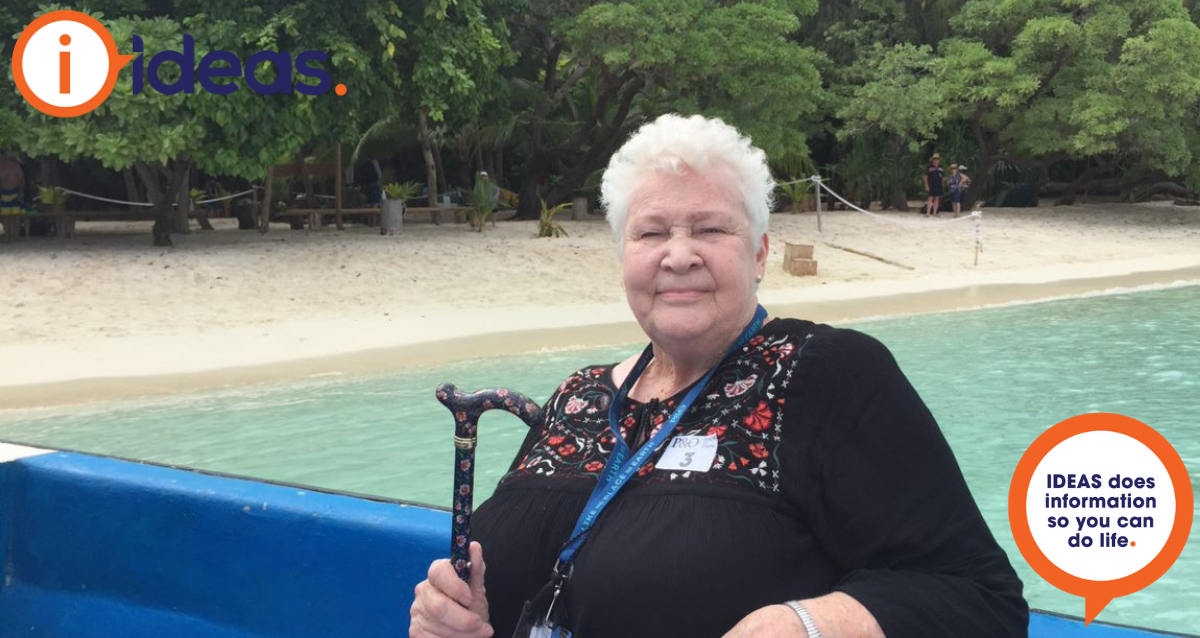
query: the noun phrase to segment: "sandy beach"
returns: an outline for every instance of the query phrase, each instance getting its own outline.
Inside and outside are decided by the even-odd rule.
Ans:
[[[0,409],[82,402],[294,377],[366,371],[540,349],[628,343],[644,339],[624,302],[614,241],[602,216],[564,222],[569,238],[535,239],[536,222],[502,221],[478,235],[457,224],[408,223],[401,235],[384,237],[374,228],[351,226],[345,231],[293,231],[276,224],[268,234],[236,230],[236,220],[214,219],[217,230],[176,237],[175,249],[152,248],[146,222],[84,222],[70,241],[36,239],[0,247]],[[816,213],[772,215],[771,254],[759,297],[772,313],[834,323],[864,317],[952,310],[1200,280],[1200,208],[1158,203],[986,210],[982,222],[983,251],[975,265],[975,220],[923,219],[917,214],[881,213],[882,219],[848,211],[825,211],[819,236]],[[781,269],[785,242],[815,244],[819,275],[796,278]]]

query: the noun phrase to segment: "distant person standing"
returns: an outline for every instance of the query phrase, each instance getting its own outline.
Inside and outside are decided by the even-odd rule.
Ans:
[[[961,211],[961,204],[971,180],[967,174],[968,167],[965,165],[951,165],[951,174],[948,180],[948,186],[950,201],[952,202],[955,218],[960,217]]]
[[[23,200],[24,182],[24,173],[19,163],[7,153],[0,153],[0,221],[4,230],[5,241],[15,241],[19,236],[23,219],[25,213]]]
[[[941,158],[940,154],[936,153],[932,156],[930,165],[926,170],[924,176],[924,183],[927,194],[927,206],[925,212],[925,217],[932,215],[938,215],[943,191],[943,170],[941,167]]]
[[[480,171],[477,177],[476,184],[476,189],[478,189],[488,197],[491,202],[499,202],[500,196],[500,188],[491,179],[486,171]]]

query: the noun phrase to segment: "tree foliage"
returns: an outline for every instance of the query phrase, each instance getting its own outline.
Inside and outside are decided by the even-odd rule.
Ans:
[[[22,103],[15,110],[24,121],[13,136],[28,156],[53,156],[67,162],[88,158],[116,171],[135,167],[157,211],[156,244],[170,245],[170,233],[186,230],[187,175],[193,166],[209,174],[262,180],[268,167],[309,147],[349,136],[400,89],[399,79],[386,62],[405,33],[394,23],[400,12],[392,2],[366,2],[363,12],[345,12],[326,2],[285,2],[245,4],[215,0],[178,6],[153,6],[117,1],[112,8],[136,14],[109,19],[102,1],[92,15],[102,21],[118,43],[132,42],[135,35],[144,41],[143,59],[123,68],[112,95],[94,111],[80,117],[61,119],[45,115]],[[288,92],[263,96],[249,89],[239,77],[220,82],[240,87],[228,95],[216,95],[199,88],[167,96],[148,87],[133,94],[133,65],[144,64],[161,50],[183,51],[185,34],[194,40],[196,63],[212,50],[232,51],[244,64],[258,51],[289,51],[292,58],[307,50],[325,51],[329,57],[322,65],[336,84],[345,84],[346,94],[303,95],[288,87]],[[258,64],[253,76],[267,85],[284,73],[291,76],[291,84],[313,80],[296,76],[288,65]],[[167,84],[179,80],[182,70],[177,64],[163,64],[158,77]],[[379,41],[361,38],[364,31],[378,31]],[[37,14],[61,8],[46,5]],[[175,204],[184,214],[171,215]]]
[[[230,95],[131,93],[132,71],[126,67],[111,98],[89,115],[63,121],[36,113],[12,88],[0,92],[0,145],[32,156],[95,160],[111,170],[135,169],[166,221],[186,188],[187,169],[259,180],[273,163],[339,141],[355,143],[383,130],[387,143],[423,155],[430,193],[452,182],[466,187],[481,169],[520,192],[519,217],[538,219],[543,198],[552,206],[588,191],[618,145],[640,124],[666,111],[720,116],[752,136],[781,175],[815,173],[815,162],[833,166],[833,178],[860,201],[875,199],[899,208],[920,189],[921,164],[933,149],[974,165],[971,197],[990,189],[989,178],[1072,182],[1064,199],[1096,176],[1119,177],[1127,186],[1170,178],[1200,189],[1200,3],[1195,0],[731,0],[363,0],[350,12],[342,4],[307,0],[93,0],[88,8],[109,27],[124,52],[134,33],[145,39],[146,55],[182,48],[184,33],[195,38],[197,60],[213,49],[233,51],[243,62],[258,50],[329,53],[323,67],[348,93],[259,95],[243,87]],[[0,7],[0,33],[14,34],[3,42],[0,70],[8,78],[14,35],[35,16],[59,7],[12,0]],[[255,76],[268,83],[282,70],[262,64]],[[157,237],[168,242],[173,225],[163,223]],[[166,64],[163,80],[180,71]]]
[[[1003,156],[1043,164],[1070,159],[1105,168],[1132,157],[1141,168],[1160,171],[1169,176],[1180,176],[1195,162],[1197,101],[1200,94],[1200,30],[1178,0],[1042,0],[1034,2],[996,2],[971,0],[951,22],[957,35],[939,47],[946,63],[942,79],[954,113],[970,122],[986,168]]]

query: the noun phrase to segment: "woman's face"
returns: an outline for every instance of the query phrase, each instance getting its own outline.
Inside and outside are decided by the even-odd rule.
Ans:
[[[748,320],[756,304],[756,277],[764,271],[769,244],[765,235],[755,243],[750,222],[729,171],[716,169],[700,174],[690,171],[680,175],[652,174],[643,179],[633,197],[625,229],[622,257],[623,280],[628,302],[645,333],[658,345],[706,347],[706,343],[732,339]]]

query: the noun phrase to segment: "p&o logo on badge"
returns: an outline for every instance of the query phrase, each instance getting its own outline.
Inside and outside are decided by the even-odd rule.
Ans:
[[[18,90],[33,107],[46,114],[58,117],[74,117],[94,110],[109,97],[117,81],[119,71],[137,56],[119,54],[114,39],[104,26],[92,17],[76,11],[61,10],[45,14],[31,23],[20,35],[13,54],[12,69]]]

